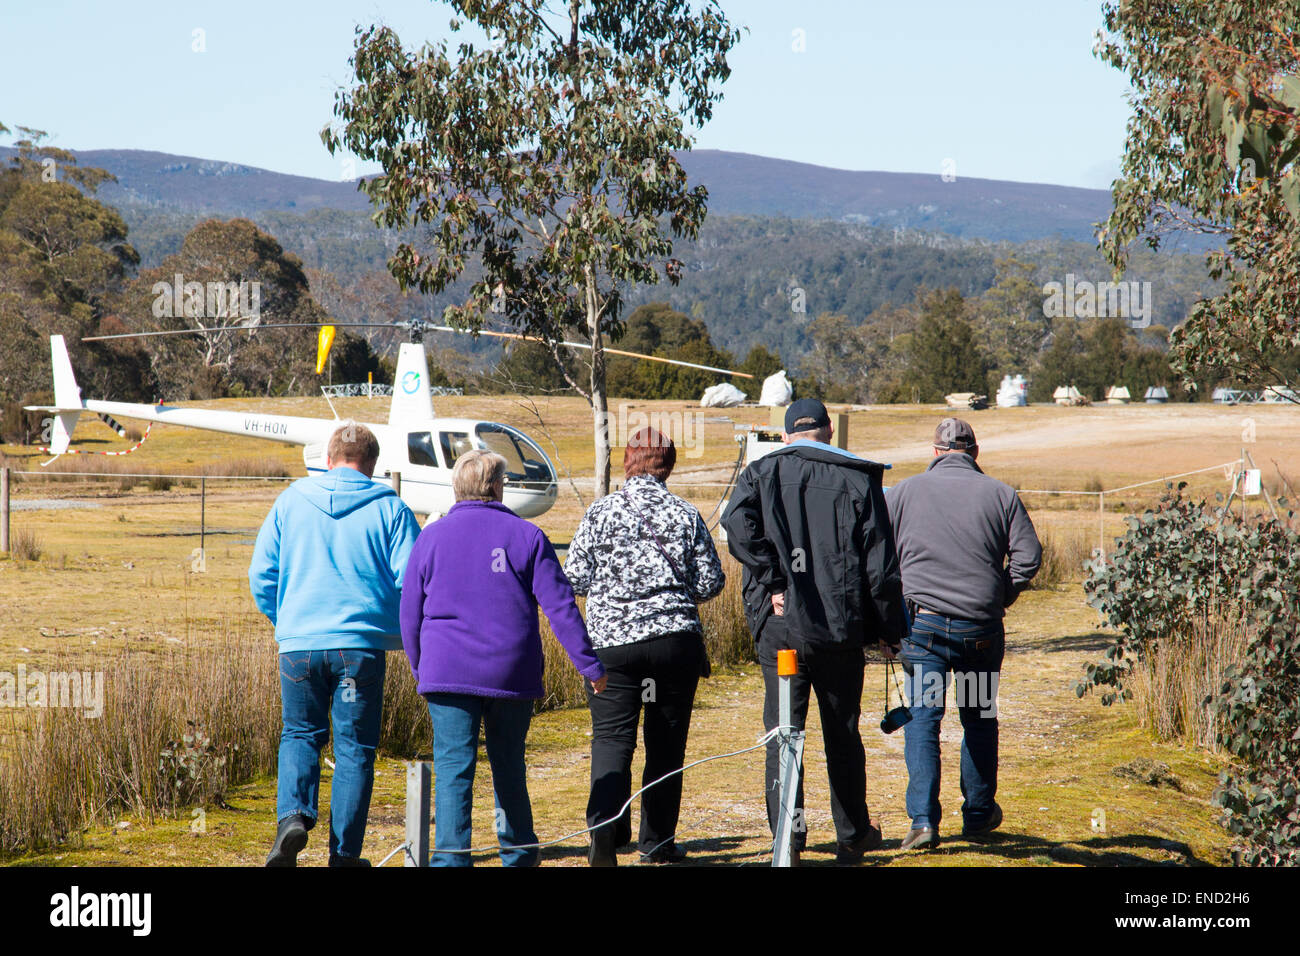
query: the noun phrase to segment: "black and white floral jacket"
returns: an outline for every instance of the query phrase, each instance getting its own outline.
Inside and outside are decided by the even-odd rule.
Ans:
[[[721,591],[726,579],[712,539],[696,507],[669,492],[662,481],[647,474],[627,479],[623,489],[599,499],[586,512],[569,547],[564,570],[576,594],[588,596],[586,607],[587,629],[596,648],[627,644],[673,633],[702,631],[696,603],[708,600]]]

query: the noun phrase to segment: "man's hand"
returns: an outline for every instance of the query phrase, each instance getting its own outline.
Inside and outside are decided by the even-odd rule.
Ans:
[[[773,608],[774,614],[778,616],[783,616],[785,603],[785,592],[771,594],[771,600]]]
[[[882,641],[878,641],[879,648],[884,657],[889,660],[897,659],[899,648]]]
[[[605,690],[607,683],[607,676],[603,676],[597,680],[592,682],[593,692],[596,694],[600,694]]]

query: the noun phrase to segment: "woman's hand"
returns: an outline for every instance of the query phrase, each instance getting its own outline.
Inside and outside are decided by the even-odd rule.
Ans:
[[[596,694],[600,694],[605,690],[607,683],[607,676],[603,676],[597,680],[592,682],[593,692]]]

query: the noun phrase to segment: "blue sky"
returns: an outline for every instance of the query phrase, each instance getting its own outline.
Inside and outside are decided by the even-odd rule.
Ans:
[[[1118,171],[1128,113],[1125,78],[1092,57],[1093,34],[1101,25],[1100,0],[918,0],[909,3],[841,0],[722,0],[730,19],[750,29],[731,57],[733,72],[712,122],[699,132],[696,147],[734,150],[846,169],[939,173],[950,158],[958,176],[1105,188]],[[0,8],[0,121],[50,130],[55,144],[73,149],[128,148],[160,150],[324,178],[367,172],[364,163],[348,169],[322,147],[317,133],[331,118],[334,91],[348,82],[354,26],[383,20],[410,45],[446,36],[449,7],[426,0],[273,0],[72,2],[4,0]]]

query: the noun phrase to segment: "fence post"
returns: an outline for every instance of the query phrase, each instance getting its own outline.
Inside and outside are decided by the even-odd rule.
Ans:
[[[779,685],[779,776],[778,780],[779,810],[772,860],[772,867],[791,867],[792,843],[797,824],[795,807],[800,779],[804,732],[792,730],[791,678],[797,673],[797,652],[787,649],[778,651],[777,666]]]
[[[206,476],[200,478],[201,494],[201,537],[200,548],[201,554],[206,555],[205,547],[206,529]]]
[[[391,484],[394,491],[399,498],[401,497],[401,475],[400,471],[393,471],[391,474]]]
[[[429,762],[419,761],[407,761],[405,835],[407,846],[407,854],[404,865],[410,867],[429,867],[429,831],[431,800],[431,766]]]
[[[4,466],[0,471],[0,553],[8,554],[10,550],[10,478],[11,474],[9,466]]]
[[[1105,542],[1104,519],[1104,492],[1099,492],[1099,555],[1104,560],[1106,555]]]

